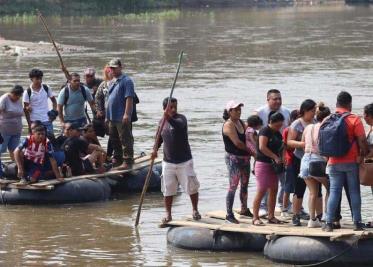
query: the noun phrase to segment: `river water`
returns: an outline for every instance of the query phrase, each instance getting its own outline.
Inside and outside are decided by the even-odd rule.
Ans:
[[[186,53],[174,95],[179,99],[179,111],[187,116],[189,123],[189,135],[197,173],[201,183],[200,208],[202,212],[224,208],[226,191],[228,182],[221,136],[222,112],[225,104],[230,98],[244,102],[243,116],[244,120],[256,108],[265,103],[265,93],[270,87],[282,90],[284,105],[292,109],[298,107],[303,99],[312,98],[317,101],[322,100],[333,107],[336,95],[340,90],[349,90],[353,96],[353,110],[361,115],[363,106],[372,101],[371,96],[373,57],[373,10],[369,7],[351,7],[339,5],[273,9],[234,9],[191,11],[176,11],[173,16],[128,19],[100,17],[48,18],[49,23],[58,41],[65,44],[80,45],[93,48],[88,52],[63,55],[70,71],[82,72],[86,66],[93,66],[100,70],[111,57],[122,57],[127,73],[134,78],[141,103],[138,107],[140,120],[134,125],[135,147],[137,152],[149,150],[152,146],[156,125],[161,115],[161,100],[169,94],[177,62],[177,55],[182,48]],[[35,206],[0,206],[0,264],[5,266],[42,265],[78,265],[103,266],[107,265],[150,266],[279,266],[264,259],[261,253],[227,253],[193,252],[172,248],[166,243],[166,230],[156,227],[163,215],[162,197],[160,193],[147,194],[138,232],[133,226],[140,195],[128,195],[109,202],[72,205],[33,207]],[[0,91],[5,92],[14,82],[28,86],[27,72],[33,67],[44,69],[46,82],[56,89],[63,81],[56,56],[33,55],[24,57],[0,57]],[[28,41],[47,41],[46,36],[39,24],[17,24],[1,23],[0,35],[6,39]],[[188,197],[182,194],[174,200],[174,218],[189,215],[191,210]],[[363,215],[366,220],[373,215],[370,208],[373,203],[370,189],[363,188]],[[255,179],[251,178],[249,189],[250,204],[255,190]],[[344,214],[349,214],[345,204]]]

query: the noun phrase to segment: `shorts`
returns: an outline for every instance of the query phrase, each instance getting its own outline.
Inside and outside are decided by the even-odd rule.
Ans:
[[[193,159],[182,163],[176,164],[170,163],[163,161],[162,164],[162,171],[161,186],[162,192],[164,196],[173,196],[177,194],[178,186],[180,185],[184,192],[188,194],[188,195],[192,195],[197,193],[200,186],[199,182],[194,171],[193,164]]]
[[[0,154],[5,153],[7,149],[11,152],[12,152],[19,146],[20,142],[21,135],[20,134],[10,135],[2,134],[3,139],[3,143],[1,144],[0,145]]]
[[[322,156],[315,154],[306,153],[303,157],[301,161],[300,174],[299,176],[304,179],[312,178],[311,177],[309,173],[309,166],[311,162],[318,161],[325,161],[325,160]]]

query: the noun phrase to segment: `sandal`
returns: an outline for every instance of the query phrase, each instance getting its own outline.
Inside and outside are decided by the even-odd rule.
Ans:
[[[268,224],[284,224],[284,222],[280,220],[275,217],[270,218],[272,219],[268,219]]]
[[[253,219],[252,221],[252,225],[257,226],[264,226],[263,220],[262,222],[260,219]]]
[[[164,217],[161,222],[162,222],[161,225],[167,225],[171,220],[172,222],[172,217]]]
[[[192,216],[193,220],[197,220],[195,221],[201,220],[201,216],[199,212],[198,211],[194,211]]]

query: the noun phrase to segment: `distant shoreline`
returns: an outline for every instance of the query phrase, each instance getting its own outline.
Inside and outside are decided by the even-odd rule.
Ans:
[[[337,3],[341,4],[355,2],[364,3],[369,0],[295,0],[146,0],[138,1],[124,0],[120,1],[110,0],[103,1],[99,0],[82,1],[76,0],[11,0],[0,0],[0,16],[30,15],[35,14],[37,10],[49,15],[74,16],[92,16],[107,15],[130,14],[137,14],[151,11],[174,9],[184,9],[218,8],[261,7],[268,7],[299,6],[333,4]]]

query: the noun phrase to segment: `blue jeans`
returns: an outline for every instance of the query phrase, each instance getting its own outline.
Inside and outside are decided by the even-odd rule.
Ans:
[[[43,126],[45,127],[48,134],[54,134],[53,127],[53,126],[52,122],[48,121],[44,121],[46,122],[42,122]]]
[[[337,207],[339,203],[342,193],[342,189],[345,182],[347,183],[348,187],[348,193],[350,197],[352,210],[353,218],[354,223],[361,222],[361,199],[360,192],[359,171],[357,163],[341,163],[339,164],[331,165],[327,167],[327,173],[329,174],[330,186],[330,193],[327,205],[326,220],[327,223],[331,223],[335,220]]]
[[[82,127],[87,124],[87,120],[85,117],[83,118],[72,120],[65,120],[65,123],[75,123],[79,125],[81,127]]]

